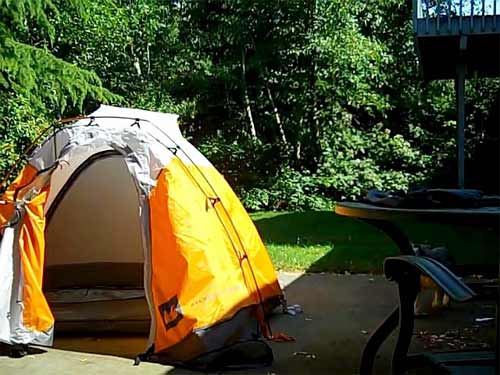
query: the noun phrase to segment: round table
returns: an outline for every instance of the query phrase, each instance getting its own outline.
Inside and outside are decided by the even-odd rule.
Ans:
[[[338,202],[335,208],[335,212],[340,215],[353,217],[363,219],[386,220],[394,220],[407,218],[409,217],[421,220],[440,221],[444,220],[466,222],[474,225],[483,224],[495,225],[500,223],[500,207],[459,208],[403,208],[383,207],[367,203],[353,202]]]
[[[431,223],[451,225],[466,225],[475,230],[493,230],[498,235],[500,228],[500,207],[460,208],[407,208],[385,207],[367,203],[353,202],[337,202],[335,209],[336,214],[362,220],[380,229],[396,243],[402,255],[415,255],[414,247],[411,241],[398,225],[398,221],[408,220],[425,223]],[[398,325],[399,311],[397,307],[372,334],[365,347],[361,361],[361,369],[363,373],[371,373],[374,359],[379,347],[385,339]],[[496,357],[498,362],[500,358],[498,351],[500,330],[499,317],[499,310],[497,306],[497,350]],[[496,268],[500,280],[500,261]],[[500,294],[500,283],[498,289]],[[500,260],[500,252],[498,255]]]
[[[355,202],[338,202],[335,208],[335,212],[340,215],[359,219],[372,225],[380,229],[394,241],[403,255],[414,255],[414,248],[410,240],[400,227],[398,223],[406,220],[410,220],[414,222],[433,224],[445,224],[450,226],[457,225],[465,225],[473,230],[492,230],[498,233],[500,226],[500,207],[462,208],[419,209],[415,208],[397,208],[377,206],[372,204]]]

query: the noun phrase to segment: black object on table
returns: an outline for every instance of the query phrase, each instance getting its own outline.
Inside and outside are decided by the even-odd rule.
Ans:
[[[407,369],[423,359],[422,356],[415,356],[412,361],[407,354],[413,332],[414,310],[414,302],[420,288],[419,277],[421,273],[427,275],[449,295],[453,300],[461,302],[467,301],[474,296],[474,292],[448,269],[434,259],[415,256],[414,247],[409,238],[395,223],[409,219],[423,222],[452,223],[463,224],[471,223],[475,226],[494,228],[498,229],[500,221],[500,207],[454,208],[405,208],[383,207],[371,204],[351,202],[339,202],[334,210],[337,214],[360,219],[378,228],[388,235],[397,245],[402,255],[398,257],[387,258],[384,264],[384,271],[387,278],[398,282],[399,292],[399,304],[371,335],[363,351],[360,366],[360,374],[371,374],[377,351],[390,334],[399,325],[400,329],[392,361],[392,374],[402,374]],[[474,359],[479,359],[478,363],[490,362],[496,356],[494,373],[498,373],[498,352],[493,356],[486,352],[478,352]],[[463,359],[448,359],[448,363],[465,363]],[[499,338],[497,332],[497,352]]]

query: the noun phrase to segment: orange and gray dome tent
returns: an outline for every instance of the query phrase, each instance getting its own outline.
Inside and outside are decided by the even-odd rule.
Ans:
[[[203,366],[215,357],[210,355],[240,345],[238,352],[244,352],[246,344],[255,358],[255,344],[264,345],[268,354],[270,350],[261,338],[266,326],[264,313],[283,298],[274,267],[252,221],[225,179],[203,155],[183,137],[178,127],[176,115],[103,105],[89,116],[57,127],[29,156],[27,165],[0,198],[0,342],[12,345],[40,344],[52,345],[54,330],[57,325],[46,297],[47,290],[110,287],[118,291],[134,285],[143,289],[150,317],[147,353],[174,363],[194,363]]]

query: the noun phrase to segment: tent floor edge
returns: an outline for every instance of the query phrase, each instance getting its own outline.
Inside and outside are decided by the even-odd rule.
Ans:
[[[151,357],[154,352],[154,344],[153,344],[144,352],[137,355],[134,360],[134,366],[138,366],[142,361],[149,361]]]
[[[200,369],[237,368],[244,368],[261,367],[269,365],[273,359],[273,354],[262,333],[257,311],[262,306],[258,305],[250,305],[240,310],[229,319],[218,323],[210,327],[193,331],[180,342],[173,346],[159,351],[152,356],[151,361],[163,364]]]
[[[239,341],[219,349],[207,352],[191,360],[182,363],[176,362],[166,362],[159,360],[159,363],[170,365],[180,368],[196,371],[211,372],[257,369],[271,366],[274,360],[274,355],[272,349],[264,340],[258,339]]]
[[[21,358],[27,355],[28,353],[28,345],[22,344],[12,344],[14,345],[10,345],[10,350],[9,357],[14,358]]]
[[[33,355],[45,353],[46,351],[41,348],[27,344],[9,344],[4,342],[0,342],[0,357],[4,356],[15,359],[22,358],[29,355]]]

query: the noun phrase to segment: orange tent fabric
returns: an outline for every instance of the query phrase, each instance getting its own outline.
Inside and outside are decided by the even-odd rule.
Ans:
[[[258,336],[258,323],[263,324],[263,305],[275,305],[283,296],[271,260],[252,221],[225,179],[198,151],[183,138],[178,128],[175,115],[103,106],[87,119],[82,119],[52,135],[33,152],[27,165],[3,195],[0,210],[1,240],[0,271],[7,270],[0,278],[0,308],[2,317],[12,314],[12,319],[0,318],[0,340],[9,344],[24,343],[52,344],[54,319],[43,292],[44,263],[47,258],[58,267],[84,267],[105,270],[113,265],[127,264],[120,254],[128,254],[133,261],[143,260],[143,286],[151,317],[151,325],[148,345],[154,352],[168,355],[170,359],[184,361]],[[70,257],[76,252],[58,247],[59,254],[55,258],[51,248],[46,248],[47,226],[53,212],[58,210],[59,204],[78,179],[94,166],[96,161],[112,157],[119,158],[131,177],[137,193],[137,204],[141,225],[142,249],[108,248],[92,254],[92,247],[98,245],[95,238],[80,238],[79,243],[89,245],[89,260]],[[68,215],[76,216],[88,209],[85,205],[79,206],[77,198]],[[114,169],[109,169],[101,176],[87,178],[109,178],[109,184],[125,183],[113,179]],[[98,216],[87,225],[98,225]],[[63,231],[72,229],[69,217],[67,226]],[[100,194],[90,190],[87,194]]]
[[[153,298],[157,306],[170,301],[177,301],[170,316],[162,316],[162,311],[157,310],[157,320],[165,323],[157,328],[156,337],[157,350],[161,351],[173,345],[193,330],[209,327],[217,322],[229,319],[242,308],[260,303],[264,300],[282,294],[274,270],[267,252],[253,224],[243,207],[221,175],[212,167],[186,167],[175,159],[160,174],[157,185],[149,198],[151,210],[153,268],[152,273]],[[192,202],[187,208],[182,202]],[[221,236],[221,227],[227,234]],[[193,179],[200,182],[193,183]]]

